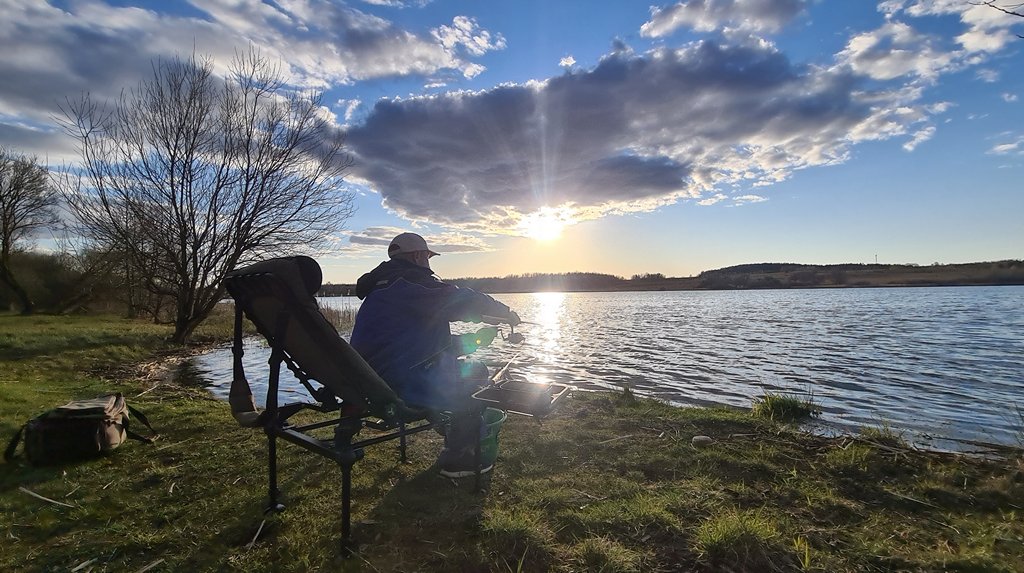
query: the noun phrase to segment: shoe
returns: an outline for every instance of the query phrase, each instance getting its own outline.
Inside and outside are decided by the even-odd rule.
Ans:
[[[445,447],[442,451],[438,461],[441,468],[440,473],[442,476],[450,478],[458,478],[471,476],[476,474],[476,467],[475,452],[471,449],[464,449],[460,452],[451,450]],[[480,469],[481,474],[491,471],[493,467],[493,461],[489,463],[485,460],[481,460],[483,465]]]
[[[442,467],[440,473],[443,477],[452,478],[459,478],[472,476],[476,475],[476,470],[472,469],[466,469],[471,466],[453,467]],[[480,469],[481,474],[487,473],[493,469],[493,464]]]

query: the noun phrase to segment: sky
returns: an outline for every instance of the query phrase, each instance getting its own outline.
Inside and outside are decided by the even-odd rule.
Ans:
[[[692,0],[675,3],[619,1],[318,0],[72,1],[0,0],[0,144],[55,166],[77,161],[74,143],[56,125],[63,102],[87,92],[95,99],[115,98],[150,73],[154,59],[204,54],[222,74],[236,52],[252,46],[280,65],[290,88],[322,92],[325,116],[344,134],[353,163],[344,184],[355,196],[356,213],[318,256],[327,282],[351,282],[385,258],[387,244],[397,232],[417,231],[442,255],[431,260],[434,271],[445,278],[581,271],[628,276],[646,273],[686,276],[731,265],[762,262],[831,263],[952,263],[1024,258],[1024,18],[965,0]]]

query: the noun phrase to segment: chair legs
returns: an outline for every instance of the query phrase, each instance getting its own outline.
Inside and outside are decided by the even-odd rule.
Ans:
[[[481,490],[482,449],[480,437],[483,427],[483,417],[481,412],[481,415],[476,416],[476,429],[475,434],[477,438],[475,442],[474,453],[474,458],[475,476],[474,487],[476,492],[480,492]]]
[[[268,475],[269,479],[268,490],[268,504],[263,513],[280,512],[284,510],[285,506],[279,502],[280,491],[277,485],[277,475],[276,436],[268,432]]]
[[[406,458],[407,435],[421,432],[437,427],[433,422],[411,427],[401,422],[398,432],[356,440],[356,436],[364,426],[363,418],[342,416],[340,420],[296,426],[283,422],[295,411],[286,411],[284,415],[273,417],[264,427],[268,440],[268,494],[269,500],[266,512],[285,510],[279,499],[277,456],[277,439],[279,438],[337,462],[342,474],[341,493],[342,500],[341,515],[341,544],[342,554],[348,556],[353,554],[357,546],[352,537],[351,509],[352,499],[352,473],[354,464],[363,458],[365,447],[399,438],[403,462]],[[312,430],[330,426],[335,425],[333,441],[327,441],[305,433]]]
[[[342,531],[341,546],[342,554],[347,556],[354,552],[356,547],[351,535],[351,479],[352,463],[340,463],[342,474]]]
[[[353,447],[352,440],[362,427],[361,419],[342,419],[335,429],[334,449],[336,460],[340,467],[342,474],[342,538],[341,542],[343,554],[350,554],[355,548],[351,534],[351,475],[353,464],[363,458],[364,452],[363,448]]]
[[[399,445],[400,453],[400,462],[404,464],[407,462],[407,446],[406,425],[403,419],[399,424],[401,433],[400,438],[400,447]]]

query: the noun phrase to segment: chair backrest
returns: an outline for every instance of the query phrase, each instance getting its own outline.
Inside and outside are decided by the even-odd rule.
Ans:
[[[291,364],[338,396],[346,404],[380,415],[388,415],[402,406],[401,400],[387,384],[338,333],[332,324],[321,314],[314,297],[320,287],[321,273],[319,265],[312,258],[299,256],[271,259],[233,271],[225,279],[226,289],[248,318],[271,345],[283,351]]]

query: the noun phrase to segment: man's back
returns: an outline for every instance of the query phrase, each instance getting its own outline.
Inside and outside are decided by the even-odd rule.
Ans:
[[[449,399],[459,374],[456,352],[453,348],[449,323],[453,321],[480,321],[482,315],[506,316],[511,312],[507,307],[484,294],[445,283],[432,274],[430,270],[399,259],[391,259],[360,278],[357,284],[357,295],[365,298],[358,313],[350,343],[376,371],[408,403],[442,408]]]

